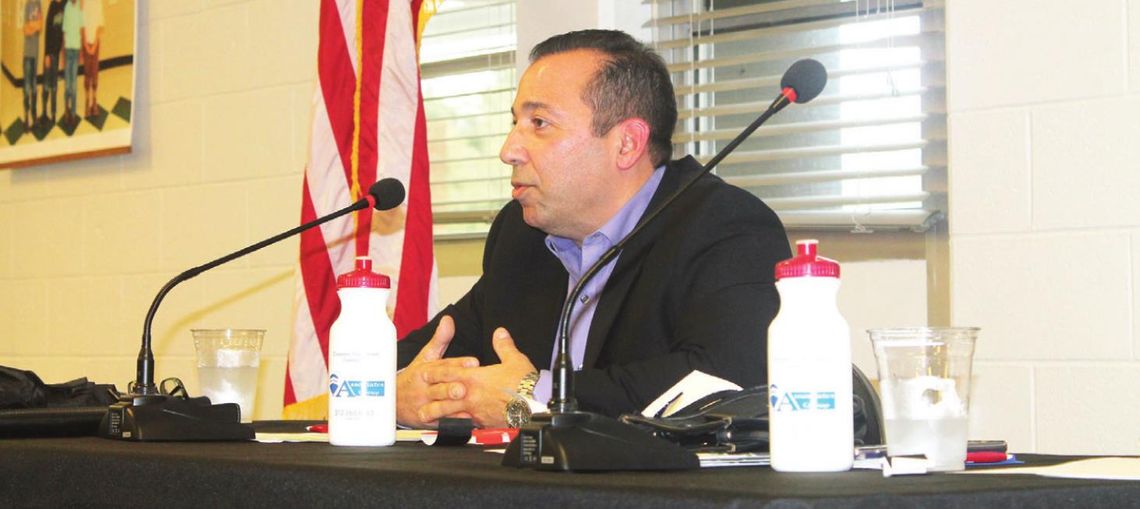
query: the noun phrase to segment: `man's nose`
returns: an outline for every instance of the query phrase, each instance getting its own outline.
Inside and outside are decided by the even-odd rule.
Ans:
[[[521,143],[521,136],[519,135],[517,125],[510,130],[506,137],[500,151],[500,158],[503,163],[514,166],[526,163],[526,152]]]

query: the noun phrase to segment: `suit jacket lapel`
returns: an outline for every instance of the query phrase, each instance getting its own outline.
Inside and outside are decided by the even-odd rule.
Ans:
[[[603,347],[613,333],[613,326],[632,286],[640,274],[644,254],[654,243],[661,233],[664,222],[656,219],[626,245],[619,257],[613,270],[599,299],[591,324],[583,362],[585,368],[594,367]],[[689,156],[666,167],[666,172],[642,218],[658,208],[662,202],[678,188],[681,182],[687,181],[692,173],[691,167],[699,168],[699,164]]]
[[[520,321],[513,330],[508,323],[492,324],[487,337],[487,350],[493,351],[492,341],[493,327],[508,325],[508,329],[516,338],[518,348],[531,359],[538,369],[548,369],[555,342],[558,318],[567,294],[568,275],[561,263],[545,246],[545,234],[526,226],[528,236],[535,237],[525,243],[531,250],[523,256],[524,261],[510,276],[511,284],[506,290],[531,297],[525,302],[516,302],[509,313],[511,319]],[[526,341],[518,341],[522,337],[527,337]]]
[[[594,366],[599,356],[603,346],[613,332],[612,327],[624,302],[632,284],[637,278],[641,269],[641,264],[637,259],[636,253],[628,245],[618,259],[617,264],[611,274],[603,291],[591,322],[589,336],[583,361],[583,366],[588,368]]]
[[[533,333],[534,339],[515,343],[530,359],[537,359],[534,363],[538,369],[549,369],[557,335],[557,326],[561,308],[567,295],[567,272],[551,253],[546,253],[553,261],[546,264],[551,268],[543,275],[540,285],[547,290],[536,294],[536,301],[531,303],[530,309],[533,313],[532,317],[539,325]]]

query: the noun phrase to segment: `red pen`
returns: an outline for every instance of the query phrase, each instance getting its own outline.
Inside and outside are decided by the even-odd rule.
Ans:
[[[992,451],[979,451],[977,452],[968,452],[966,458],[967,462],[976,463],[998,463],[1008,460],[1008,453]]]
[[[488,428],[484,429],[476,429],[472,430],[472,435],[473,443],[480,445],[501,445],[510,443],[518,434],[518,428]]]

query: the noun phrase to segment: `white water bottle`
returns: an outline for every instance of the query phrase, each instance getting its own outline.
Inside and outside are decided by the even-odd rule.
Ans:
[[[768,335],[769,420],[771,465],[774,470],[786,472],[824,472],[849,470],[853,462],[852,370],[849,326],[838,311],[836,300],[839,284],[839,264],[832,260],[817,256],[817,240],[797,240],[797,255],[776,265],[776,285],[781,300],[779,312],[770,325]]]
[[[358,257],[355,262],[355,270],[337,277],[337,284],[341,310],[330,330],[329,359],[329,441],[333,446],[386,446],[395,443],[396,417],[396,329],[385,311],[391,282],[388,277],[371,271],[371,260],[367,257]]]

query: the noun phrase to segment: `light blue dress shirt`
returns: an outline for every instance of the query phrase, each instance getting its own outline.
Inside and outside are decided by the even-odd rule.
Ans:
[[[625,237],[637,224],[646,210],[664,175],[664,165],[657,168],[641,188],[607,223],[584,239],[581,246],[571,239],[550,235],[546,236],[546,246],[561,262],[568,273],[567,297],[584,273],[611,247]],[[571,315],[569,342],[568,348],[575,370],[581,370],[590,327],[596,308],[596,304],[620,255],[608,263],[586,284]],[[550,400],[552,388],[552,373],[550,369],[542,369],[533,395],[537,401],[545,403]],[[557,331],[554,346],[552,350],[550,368],[554,365],[558,349]]]

